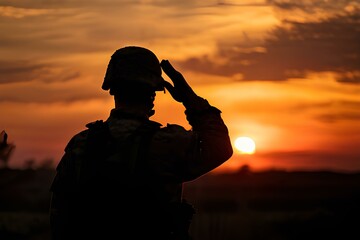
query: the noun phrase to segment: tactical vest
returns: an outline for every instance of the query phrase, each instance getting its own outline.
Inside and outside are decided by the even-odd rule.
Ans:
[[[179,202],[169,202],[165,193],[168,183],[158,178],[148,171],[146,154],[152,137],[155,132],[159,130],[160,126],[150,121],[144,123],[125,139],[115,140],[112,136],[107,123],[100,120],[87,125],[88,130],[85,148],[85,153],[81,159],[76,159],[74,183],[68,211],[71,216],[72,225],[81,232],[90,229],[112,229],[126,229],[127,234],[139,234],[141,230],[146,235],[153,235],[160,239],[190,239],[188,231],[192,217],[195,212],[192,206],[178,196]],[[119,219],[120,216],[123,226],[117,226],[119,221],[100,221],[94,224],[94,219]]]

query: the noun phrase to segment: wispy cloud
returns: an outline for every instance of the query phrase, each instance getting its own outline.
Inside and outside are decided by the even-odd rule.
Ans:
[[[360,119],[360,112],[350,111],[344,112],[346,111],[340,111],[342,112],[332,113],[326,113],[317,115],[316,118],[317,119],[323,122],[328,123],[332,123],[336,122],[340,120],[345,120],[349,121],[350,120],[355,121],[359,121]]]
[[[274,8],[275,13],[280,19],[284,20],[288,20],[305,22],[314,21],[318,21],[338,15],[346,14],[358,12],[360,8],[360,2],[352,0],[320,0],[316,1],[298,0],[267,0],[267,3],[271,4]]]
[[[4,17],[15,18],[19,19],[22,18],[28,17],[39,16],[53,13],[56,11],[53,9],[45,9],[25,8],[21,8],[9,6],[0,6],[0,16]]]
[[[337,107],[343,109],[360,109],[360,101],[352,101],[336,100],[338,101],[332,100],[334,101],[325,101],[317,103],[312,102],[310,103],[303,103],[297,104],[294,106],[292,108],[297,111],[304,111],[310,109],[322,109],[332,107]]]
[[[267,0],[267,3],[284,10],[288,10],[299,9],[308,12],[312,12],[315,10],[320,9],[324,9],[322,10],[328,9],[328,11],[333,11],[337,12],[345,10],[346,7],[350,5],[356,5],[357,2],[353,0],[321,0],[317,1],[299,0]]]
[[[338,153],[322,151],[280,151],[278,152],[274,152],[258,153],[257,157],[262,158],[264,165],[275,166],[283,166],[284,168],[303,169],[313,169],[334,170],[332,169],[347,171],[351,171],[360,167],[360,163],[358,160],[360,156],[360,151],[354,152],[355,151]]]
[[[25,82],[14,84],[10,84],[1,86],[0,91],[0,103],[4,102],[5,103],[37,103],[45,104],[58,103],[69,103],[81,101],[87,101],[97,99],[104,99],[105,95],[99,94],[99,87],[100,83],[86,79],[84,80],[79,80],[70,82],[58,83],[60,82],[52,83],[41,83],[33,84],[30,82]]]
[[[18,61],[0,61],[0,102],[37,103],[68,102],[83,100],[88,100],[102,98],[97,92],[101,83],[101,79],[97,81],[89,75],[82,75],[78,69],[67,66],[63,66],[58,63],[43,63],[20,60]]]
[[[80,73],[74,70],[67,67],[62,67],[58,65],[46,63],[40,63],[22,60],[17,61],[0,61],[0,84],[13,83],[20,82],[37,81],[50,83],[51,82],[62,82],[74,79],[79,77]]]
[[[210,57],[206,56],[188,59],[181,64],[185,67],[192,70],[227,76],[232,76],[237,74],[242,76],[244,80],[285,80],[292,77],[304,77],[309,72],[333,71],[339,74],[339,81],[344,82],[360,83],[358,73],[360,70],[360,50],[359,46],[360,38],[360,14],[347,14],[349,15],[338,16],[319,22],[289,22],[272,30],[262,46],[249,48],[248,52],[244,51],[244,47],[241,43],[228,46],[219,45],[217,57],[226,61],[220,64]]]

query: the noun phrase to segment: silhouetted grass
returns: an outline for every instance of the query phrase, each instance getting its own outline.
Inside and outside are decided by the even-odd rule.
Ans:
[[[360,233],[357,229],[360,225],[360,174],[347,174],[327,172],[295,172],[268,171],[264,172],[240,172],[235,174],[213,175],[206,175],[193,182],[185,184],[184,197],[198,209],[191,226],[190,231],[195,240],[261,240],[334,239],[360,239]],[[54,174],[54,170],[20,170],[0,169],[0,239],[35,240],[50,240],[48,212],[50,197],[49,188]]]

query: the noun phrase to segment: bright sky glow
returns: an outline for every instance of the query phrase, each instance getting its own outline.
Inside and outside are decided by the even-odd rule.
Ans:
[[[255,143],[252,138],[246,137],[238,137],[235,141],[234,143],[235,147],[240,153],[247,154],[253,154],[255,151],[256,147]]]
[[[246,163],[255,168],[318,169],[333,169],[347,171],[360,170],[360,85],[359,18],[360,2],[352,0],[301,1],[295,0],[236,0],[232,1],[184,0],[148,0],[144,1],[106,0],[74,1],[0,0],[0,31],[4,33],[0,37],[0,131],[5,130],[16,147],[9,165],[15,167],[23,166],[25,160],[32,159],[39,163],[45,159],[52,159],[56,163],[60,160],[67,142],[77,132],[83,130],[86,123],[100,119],[106,119],[113,105],[112,97],[100,88],[110,56],[117,49],[126,45],[138,45],[152,49],[160,59],[168,59],[186,78],[197,94],[205,98],[213,105],[219,108],[228,127],[231,139],[241,136],[251,136],[256,142],[256,154],[237,154],[215,171],[234,170]],[[190,129],[184,114],[184,107],[172,100],[169,94],[157,93],[155,113],[152,119],[165,125],[169,123],[180,124]]]

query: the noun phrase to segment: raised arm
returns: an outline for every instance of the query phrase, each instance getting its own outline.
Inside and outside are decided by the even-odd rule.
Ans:
[[[192,180],[214,169],[219,166],[231,157],[233,153],[231,142],[229,136],[228,130],[221,116],[221,111],[208,103],[208,101],[203,98],[198,96],[189,85],[181,73],[174,69],[170,62],[164,59],[161,63],[162,68],[172,81],[173,85],[169,82],[165,82],[165,86],[175,100],[182,103],[185,107],[186,111],[185,112],[187,119],[192,128],[192,132],[194,136],[194,143],[189,151],[189,156],[186,169],[185,180]]]

